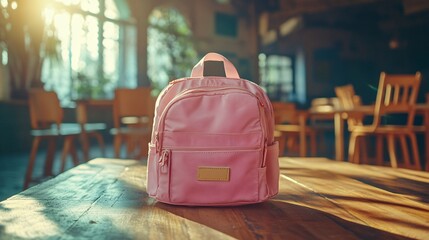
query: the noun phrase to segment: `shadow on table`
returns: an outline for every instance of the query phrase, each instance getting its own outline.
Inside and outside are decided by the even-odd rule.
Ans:
[[[394,193],[412,196],[418,196],[421,202],[429,203],[429,192],[426,190],[429,189],[429,183],[425,182],[419,181],[403,178],[383,179],[367,178],[357,176],[355,179],[362,182],[381,189]]]
[[[154,206],[181,217],[193,222],[200,224],[238,239],[347,239],[412,239],[360,224],[345,220],[334,215],[307,207],[289,203],[274,199],[264,203],[233,207],[192,207],[174,206],[157,202]],[[187,224],[182,227],[188,227]]]
[[[234,238],[245,239],[263,238],[294,239],[318,239],[322,238],[347,239],[411,239],[396,233],[400,233],[421,236],[428,228],[421,219],[409,219],[413,216],[419,216],[419,212],[427,211],[426,207],[414,200],[412,196],[420,196],[423,202],[426,198],[422,193],[429,187],[423,175],[421,179],[415,177],[408,179],[406,174],[387,174],[385,178],[377,178],[379,174],[375,171],[367,176],[362,177],[359,171],[352,173],[336,169],[291,168],[281,168],[282,175],[281,194],[275,198],[265,203],[234,207],[187,207],[156,203],[154,206],[187,220],[181,226],[192,232],[191,226],[195,224],[223,233]],[[297,184],[302,187],[298,190],[292,186]],[[398,193],[404,194],[398,199]]]
[[[401,174],[395,174],[383,173],[383,177],[374,173],[372,174],[368,172],[364,175],[354,172],[349,172],[345,171],[341,172],[335,169],[329,170],[302,168],[283,168],[281,168],[285,175],[298,179],[302,178],[326,180],[332,181],[333,180],[337,180],[342,183],[341,179],[347,178],[356,180],[373,188],[372,190],[377,189],[389,192],[389,193],[400,194],[406,197],[412,198],[424,203],[429,203],[429,192],[426,190],[429,189],[429,180],[426,176],[418,175],[421,172],[416,172],[413,174],[410,170],[398,169],[397,171],[402,171]],[[395,171],[395,170],[388,167],[385,168],[390,171]],[[390,200],[388,203],[393,204]],[[363,166],[367,168],[371,166]]]

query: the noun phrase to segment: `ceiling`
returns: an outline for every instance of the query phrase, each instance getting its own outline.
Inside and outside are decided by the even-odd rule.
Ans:
[[[303,22],[300,27],[313,28],[325,28],[355,31],[367,34],[376,34],[385,32],[412,31],[416,28],[420,30],[422,27],[428,30],[429,20],[429,1],[425,0],[252,0],[255,4],[257,12],[262,16],[267,17],[265,28],[267,32],[271,30],[278,31],[288,20],[299,17]],[[231,0],[232,4],[243,11],[245,5],[249,6],[249,2],[245,0]]]
[[[259,16],[259,31],[262,37],[264,45],[277,41],[280,37],[284,37],[293,32],[299,29],[326,29],[333,30],[348,31],[364,35],[379,36],[385,38],[397,37],[410,39],[420,36],[425,40],[429,34],[429,0],[252,0]],[[231,0],[231,3],[243,11],[245,5],[250,2],[243,0]]]

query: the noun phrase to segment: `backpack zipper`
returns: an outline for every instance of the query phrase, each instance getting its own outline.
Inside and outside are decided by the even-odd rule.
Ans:
[[[160,172],[163,173],[167,173],[168,171],[168,166],[170,158],[171,152],[171,151],[180,152],[188,152],[192,151],[197,152],[203,152],[207,151],[214,152],[222,152],[233,151],[237,152],[242,151],[254,151],[262,149],[259,147],[251,147],[247,148],[239,147],[233,147],[225,148],[222,150],[220,150],[216,148],[192,148],[172,147],[167,147],[161,151],[161,156],[158,161],[158,163],[160,167]],[[264,150],[264,159],[266,152],[266,147]]]
[[[178,152],[192,152],[190,151],[197,152],[218,152],[237,151],[246,151],[259,150],[262,148],[260,147],[221,147],[221,151],[219,148],[211,147],[213,148],[199,147],[179,147],[165,146],[165,149],[162,151],[167,150]]]
[[[175,97],[167,104],[162,113],[159,119],[158,130],[155,135],[155,139],[156,153],[160,153],[162,148],[162,143],[163,139],[158,135],[163,132],[164,128],[164,121],[167,113],[173,104],[179,101],[188,97],[193,97],[188,94],[211,92],[217,92],[221,93],[238,91],[256,98],[258,103],[259,113],[261,121],[261,128],[263,133],[264,145],[264,149],[268,148],[267,147],[267,133],[266,117],[264,113],[264,104],[258,96],[252,93],[245,89],[236,87],[214,87],[209,89],[205,88],[197,88],[189,90],[184,91]],[[263,166],[264,162],[260,165]],[[265,162],[265,156],[263,160]]]
[[[186,77],[188,78],[182,78],[171,81],[165,89],[161,92],[160,96],[165,95],[174,84],[179,83],[184,81],[197,80],[202,79],[200,78]],[[263,101],[261,101],[260,96],[254,94],[248,89],[246,88],[232,87],[230,88],[236,88],[244,90],[249,92],[257,97],[260,103],[268,110],[268,113],[264,113],[269,115],[270,119],[274,120],[274,116],[273,109],[271,104],[264,106]],[[258,92],[262,97],[264,101],[269,102],[270,102],[270,100],[263,90],[261,89],[259,85],[251,81],[244,79],[239,78],[241,79],[235,79],[237,80],[241,80],[246,82],[246,84],[253,85]],[[267,126],[268,130],[267,133],[272,133],[274,132],[274,121]],[[273,141],[274,136],[272,134],[266,136],[268,143],[268,137],[270,137],[269,141]],[[219,88],[219,86],[203,86],[199,88],[215,87]],[[180,93],[175,97],[182,94],[184,92]],[[217,76],[213,76],[214,79]],[[221,77],[219,78],[223,78],[225,77]],[[174,96],[172,100],[175,98]],[[165,109],[164,107],[163,112]]]

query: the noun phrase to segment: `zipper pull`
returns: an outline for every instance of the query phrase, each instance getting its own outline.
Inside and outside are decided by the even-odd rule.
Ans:
[[[168,169],[168,167],[167,169],[170,154],[170,150],[168,149],[164,149],[162,152],[161,156],[158,162],[159,162],[159,163],[161,170],[162,173],[166,173]]]

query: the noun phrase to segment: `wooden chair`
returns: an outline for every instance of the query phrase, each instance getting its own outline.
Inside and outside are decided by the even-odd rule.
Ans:
[[[133,89],[125,88],[120,88],[115,90],[115,94],[113,108],[113,117],[114,127],[111,131],[111,134],[114,135],[114,151],[116,159],[120,157],[121,147],[126,142],[127,158],[141,158],[147,156],[148,148],[148,144],[150,140],[155,104],[155,100],[151,95],[151,88],[143,87]]]
[[[35,160],[39,146],[42,140],[46,139],[48,142],[48,149],[46,159],[44,174],[46,176],[52,175],[52,166],[55,153],[56,143],[60,138],[64,138],[64,142],[61,159],[60,173],[65,170],[65,162],[68,154],[70,154],[75,165],[79,163],[74,142],[75,137],[80,137],[84,154],[85,157],[89,148],[88,137],[95,137],[99,145],[103,156],[104,154],[104,141],[99,131],[105,129],[105,124],[101,123],[62,123],[64,114],[57,95],[54,91],[46,91],[42,89],[33,89],[29,91],[29,106],[31,125],[32,128],[31,133],[33,140],[31,152],[24,183],[24,189],[28,187],[31,181]]]
[[[70,154],[75,165],[79,163],[74,143],[74,139],[78,137],[81,132],[78,127],[72,128],[66,128],[62,126],[63,112],[57,96],[55,92],[49,92],[42,90],[30,90],[29,95],[29,106],[31,125],[32,129],[31,134],[33,138],[32,146],[28,165],[25,176],[24,185],[24,189],[27,189],[32,179],[32,174],[38,149],[42,140],[48,140],[48,149],[45,162],[44,176],[48,176],[52,175],[52,170],[53,160],[55,153],[55,146],[60,137],[64,139],[63,149],[61,159],[61,171],[63,171],[67,155]]]
[[[415,75],[389,75],[383,72],[381,72],[374,112],[373,124],[369,125],[364,124],[360,125],[356,125],[350,128],[351,133],[349,145],[349,161],[359,163],[357,155],[359,144],[358,138],[370,135],[379,135],[387,138],[388,152],[391,164],[394,168],[398,167],[398,162],[395,149],[395,138],[399,139],[405,165],[406,168],[412,168],[420,170],[421,168],[415,131],[413,130],[413,126],[415,114],[415,106],[418,92],[421,80],[421,75],[418,71]],[[402,114],[406,115],[406,124],[387,124],[382,121],[382,116],[391,115]],[[413,158],[413,164],[411,161],[407,142],[407,138],[409,139]]]
[[[279,152],[282,156],[286,148],[296,150],[298,147],[299,142],[298,140],[301,127],[299,124],[299,113],[294,103],[278,102],[272,102],[274,112],[275,124],[275,136],[279,143]],[[313,156],[316,155],[316,132],[310,127],[306,127],[305,132],[306,136],[308,136],[310,140],[310,151]]]

